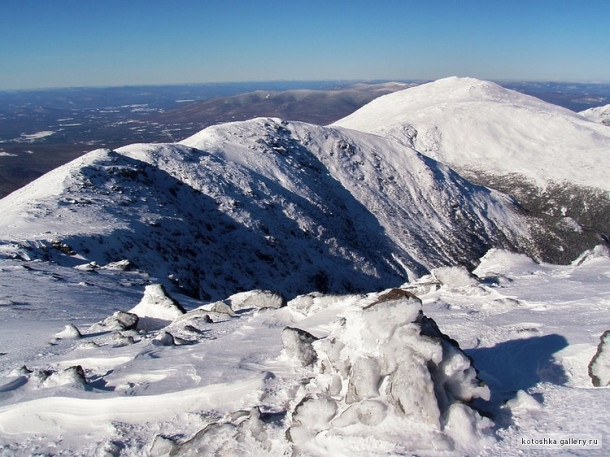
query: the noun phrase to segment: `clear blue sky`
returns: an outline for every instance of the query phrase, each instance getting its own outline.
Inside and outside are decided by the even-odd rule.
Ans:
[[[95,86],[271,80],[372,79],[433,79],[453,75],[492,79],[610,81],[610,0],[354,0],[350,1],[286,0],[0,0],[0,89],[82,86]]]

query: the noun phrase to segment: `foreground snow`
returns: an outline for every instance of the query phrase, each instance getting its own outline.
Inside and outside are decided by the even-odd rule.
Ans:
[[[610,402],[608,387],[594,387],[587,369],[597,350],[601,335],[610,328],[610,258],[605,248],[599,248],[568,267],[536,263],[524,256],[492,249],[482,260],[474,276],[459,267],[443,267],[397,291],[346,296],[313,294],[299,296],[285,304],[279,295],[261,291],[242,293],[219,302],[204,303],[176,295],[179,305],[167,298],[162,287],[150,286],[146,275],[114,265],[68,268],[52,263],[11,259],[7,254],[0,262],[0,361],[0,455],[195,455],[215,451],[230,455],[331,455],[335,456],[434,455],[541,455],[557,451],[533,450],[525,444],[536,439],[604,439],[610,429],[606,418]],[[557,444],[558,449],[578,455],[606,455],[600,440],[597,445]],[[147,331],[130,329],[135,321],[116,311],[130,311],[162,326]],[[474,362],[481,385],[467,357],[440,332],[454,339]]]

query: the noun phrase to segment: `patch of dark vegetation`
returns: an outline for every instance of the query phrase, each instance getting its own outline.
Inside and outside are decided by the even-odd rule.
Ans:
[[[584,251],[600,244],[608,244],[610,239],[610,198],[608,192],[598,188],[581,186],[565,182],[551,182],[544,188],[539,187],[517,174],[499,176],[469,171],[464,173],[471,181],[496,189],[509,195],[517,201],[530,223],[533,239],[532,254],[541,261],[564,264],[570,263]]]

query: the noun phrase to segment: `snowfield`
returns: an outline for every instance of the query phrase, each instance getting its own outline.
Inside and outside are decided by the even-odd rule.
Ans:
[[[587,370],[603,334],[610,326],[610,259],[607,249],[599,246],[568,267],[536,263],[525,256],[498,250],[489,251],[473,274],[460,267],[445,267],[400,288],[376,293],[349,295],[306,294],[296,297],[282,307],[276,295],[263,291],[245,292],[218,302],[202,303],[183,296],[174,297],[187,309],[180,311],[162,288],[151,285],[143,273],[101,267],[89,270],[61,267],[52,262],[3,259],[0,264],[0,304],[3,359],[0,384],[0,447],[3,455],[214,455],[306,455],[310,456],[463,455],[543,455],[568,452],[572,455],[607,455],[601,444],[608,434],[609,387],[594,387]],[[128,329],[128,324],[109,325],[108,317],[130,310],[149,318],[156,313],[171,322],[154,330]],[[598,440],[599,445],[531,449],[521,440],[582,438]],[[67,323],[76,326],[80,335],[66,329]],[[607,351],[602,359],[607,369],[609,362]]]

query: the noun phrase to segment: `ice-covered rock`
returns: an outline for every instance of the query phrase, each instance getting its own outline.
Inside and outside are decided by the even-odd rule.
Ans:
[[[84,264],[76,265],[74,268],[78,270],[83,271],[93,272],[99,269],[101,267],[94,261]]]
[[[597,351],[590,363],[588,368],[589,376],[591,377],[593,385],[597,387],[606,386],[610,385],[610,330],[606,330],[600,338],[600,343],[598,344]]]
[[[282,341],[285,353],[290,357],[296,359],[301,365],[306,366],[313,364],[316,360],[316,354],[311,344],[318,339],[309,333],[301,329],[289,327],[286,327],[282,332]]]
[[[71,385],[75,387],[82,387],[86,385],[86,379],[83,368],[79,365],[70,367],[58,372],[54,372],[44,373],[42,385],[45,387],[52,387],[66,385]]]
[[[250,291],[242,292],[230,296],[227,300],[233,310],[237,311],[242,309],[255,308],[261,309],[266,308],[280,308],[286,306],[287,302],[286,298],[280,293],[267,290],[254,290]]]
[[[181,443],[177,443],[173,446],[173,451],[170,455],[178,455],[184,457],[197,457],[205,455],[234,456],[286,455],[286,449],[282,443],[268,437],[269,423],[274,414],[263,414],[257,407],[249,411],[237,411],[230,415],[227,420],[215,420],[198,432],[191,438]]]
[[[207,304],[200,307],[193,311],[202,310],[208,312],[218,313],[227,315],[233,317],[237,316],[236,314],[230,305],[223,301],[218,301],[211,303]]]
[[[132,262],[126,259],[118,261],[109,263],[102,267],[100,268],[104,269],[109,270],[130,271],[135,269],[136,267]]]
[[[113,336],[112,343],[113,347],[121,347],[128,346],[135,343],[134,337],[130,335],[126,335],[121,333],[118,333]]]
[[[605,257],[610,257],[610,247],[607,245],[600,244],[591,249],[585,251],[576,259],[572,263],[572,265],[579,266],[584,264],[594,259]]]
[[[378,437],[383,435],[383,429],[371,430],[383,422],[390,421],[401,427],[425,427],[433,433],[443,433],[449,446],[463,442],[464,435],[480,437],[491,424],[468,405],[475,398],[489,400],[490,392],[480,381],[469,357],[463,353],[456,342],[442,333],[434,321],[422,314],[421,300],[408,292],[398,288],[369,299],[365,305],[347,308],[343,315],[331,328],[328,336],[311,343],[316,354],[315,374],[307,386],[307,393],[292,412],[289,434],[296,448],[305,453],[312,449],[320,431],[325,430],[325,440],[334,438],[343,439],[349,435],[350,426],[369,428],[367,433],[375,433]]]
[[[154,345],[161,346],[172,346],[176,345],[176,342],[173,335],[171,333],[164,331],[165,332],[161,332],[158,336],[154,338],[152,342]]]
[[[129,312],[137,315],[139,320],[136,328],[148,331],[161,329],[186,313],[185,309],[175,300],[169,296],[164,287],[160,284],[154,284],[146,286],[143,297],[139,304],[132,308]]]
[[[177,444],[169,438],[165,437],[161,435],[157,435],[154,439],[149,450],[149,455],[152,457],[163,457],[171,455],[173,451],[177,448]]]
[[[475,276],[470,273],[464,266],[455,266],[453,267],[440,267],[432,270],[432,276],[442,284],[450,288],[469,287],[476,287],[479,283]]]

